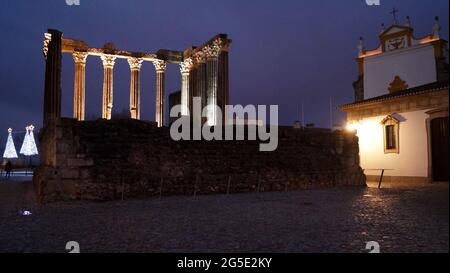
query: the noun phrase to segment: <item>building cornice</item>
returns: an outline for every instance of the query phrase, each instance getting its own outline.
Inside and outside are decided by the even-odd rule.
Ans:
[[[388,114],[394,112],[406,112],[448,106],[449,88],[448,82],[438,83],[440,82],[396,92],[382,96],[346,105],[340,106],[339,109],[347,113],[351,120],[354,116],[363,117],[367,117]]]

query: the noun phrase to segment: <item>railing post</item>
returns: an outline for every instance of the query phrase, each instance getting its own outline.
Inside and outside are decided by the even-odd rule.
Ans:
[[[379,182],[378,189],[381,189],[381,186],[384,174],[385,169],[382,169],[382,170]]]

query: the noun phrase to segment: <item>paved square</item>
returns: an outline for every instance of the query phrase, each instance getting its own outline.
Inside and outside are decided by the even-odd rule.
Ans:
[[[367,241],[377,241],[381,247],[381,252],[449,252],[449,198],[448,183],[419,186],[407,186],[379,189],[373,188],[340,188],[294,192],[263,193],[188,197],[165,197],[161,200],[155,199],[100,203],[79,202],[51,204],[43,207],[35,206],[24,194],[23,183],[0,181],[0,252],[65,252],[65,244],[69,241],[78,241],[82,252],[366,252],[365,247]],[[22,207],[30,211],[33,215],[23,217],[18,212]]]

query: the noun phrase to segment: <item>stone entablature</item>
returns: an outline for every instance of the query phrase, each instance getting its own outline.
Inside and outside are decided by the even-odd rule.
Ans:
[[[101,56],[107,54],[115,55],[117,58],[126,59],[133,57],[138,58],[142,58],[146,61],[152,61],[159,58],[156,53],[146,52],[134,52],[116,49],[113,47],[111,47],[111,43],[107,44],[102,48],[98,48],[90,47],[86,42],[67,38],[62,38],[62,53],[72,53],[78,51],[85,52],[92,56]],[[172,60],[175,62],[181,61],[181,52],[178,52],[178,59]],[[48,36],[47,32],[44,36]],[[46,47],[44,44],[44,52]]]

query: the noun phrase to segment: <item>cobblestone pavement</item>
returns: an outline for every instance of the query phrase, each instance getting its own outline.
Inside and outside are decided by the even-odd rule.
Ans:
[[[366,252],[365,247],[367,241],[377,241],[381,247],[381,252],[449,252],[449,198],[448,183],[424,186],[392,187],[379,190],[375,188],[346,188],[291,192],[184,197],[165,197],[160,200],[154,199],[99,203],[81,202],[53,204],[39,207],[33,203],[23,186],[23,182],[0,182],[0,252],[65,252],[66,241],[78,241],[82,252]],[[31,211],[32,215],[23,216],[18,213],[21,207]]]

